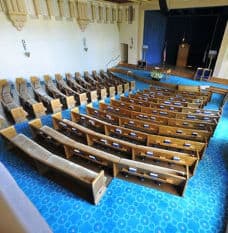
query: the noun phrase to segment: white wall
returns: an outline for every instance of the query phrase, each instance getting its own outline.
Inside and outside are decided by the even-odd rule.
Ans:
[[[112,58],[120,55],[119,34],[117,24],[96,24],[98,23],[89,24],[84,33],[80,31],[76,21],[63,20],[59,21],[54,19],[50,20],[46,20],[42,17],[39,19],[32,19],[28,17],[28,19],[22,31],[17,31],[3,13],[0,12],[0,50],[1,54],[0,59],[0,78],[5,78],[12,80],[19,76],[27,78],[32,75],[42,76],[44,74],[49,74],[53,75],[58,72],[63,74],[66,72],[71,72],[98,69],[103,69],[107,68],[106,65]],[[23,38],[26,41],[27,47],[31,55],[29,58],[24,55],[24,53],[21,41]],[[83,51],[83,38],[86,37],[87,41],[88,52]],[[119,62],[118,58],[115,62]]]
[[[215,67],[213,75],[215,77],[228,79],[228,21],[227,23],[223,38],[219,52]]]

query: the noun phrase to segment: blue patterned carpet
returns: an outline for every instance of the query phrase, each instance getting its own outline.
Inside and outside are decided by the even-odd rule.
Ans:
[[[197,169],[195,176],[190,179],[184,197],[179,197],[124,181],[119,179],[114,179],[108,188],[106,193],[98,206],[94,206],[76,196],[67,190],[50,180],[41,176],[32,168],[18,156],[7,150],[4,146],[2,139],[0,139],[0,159],[10,171],[21,188],[35,205],[50,225],[54,232],[62,233],[69,232],[83,232],[88,233],[92,232],[135,233],[174,233],[178,232],[201,233],[209,233],[224,232],[225,224],[227,218],[228,192],[228,104],[225,105],[224,111],[214,135],[211,139],[204,158],[200,163]],[[213,95],[212,102],[207,108],[218,109],[221,102],[221,95]],[[31,136],[27,123],[16,124],[17,131],[25,134]],[[178,80],[182,83],[196,84],[197,83],[189,80],[177,77],[170,77],[168,81],[170,82]],[[45,116],[42,120],[44,124],[52,125],[50,116]],[[137,81],[137,89],[145,88],[148,86]],[[64,117],[70,118],[70,111],[64,111]],[[80,111],[84,112],[86,106],[82,106]]]

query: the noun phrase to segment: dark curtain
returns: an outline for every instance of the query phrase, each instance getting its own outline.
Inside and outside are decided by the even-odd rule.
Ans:
[[[144,28],[144,38],[143,43],[144,45],[148,45],[148,49],[146,52],[146,60],[148,64],[157,65],[161,64],[162,62],[162,56],[163,52],[165,35],[166,23],[166,17],[160,13],[159,12],[151,11],[146,11],[145,13]]]

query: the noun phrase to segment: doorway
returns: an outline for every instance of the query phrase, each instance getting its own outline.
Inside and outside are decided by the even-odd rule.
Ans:
[[[122,43],[120,44],[121,56],[121,63],[128,63],[128,44]]]

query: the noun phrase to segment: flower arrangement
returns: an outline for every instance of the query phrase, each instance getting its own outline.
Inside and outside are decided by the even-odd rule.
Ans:
[[[150,75],[152,79],[159,81],[163,76],[164,75],[160,72],[155,70],[153,71],[151,71]]]

